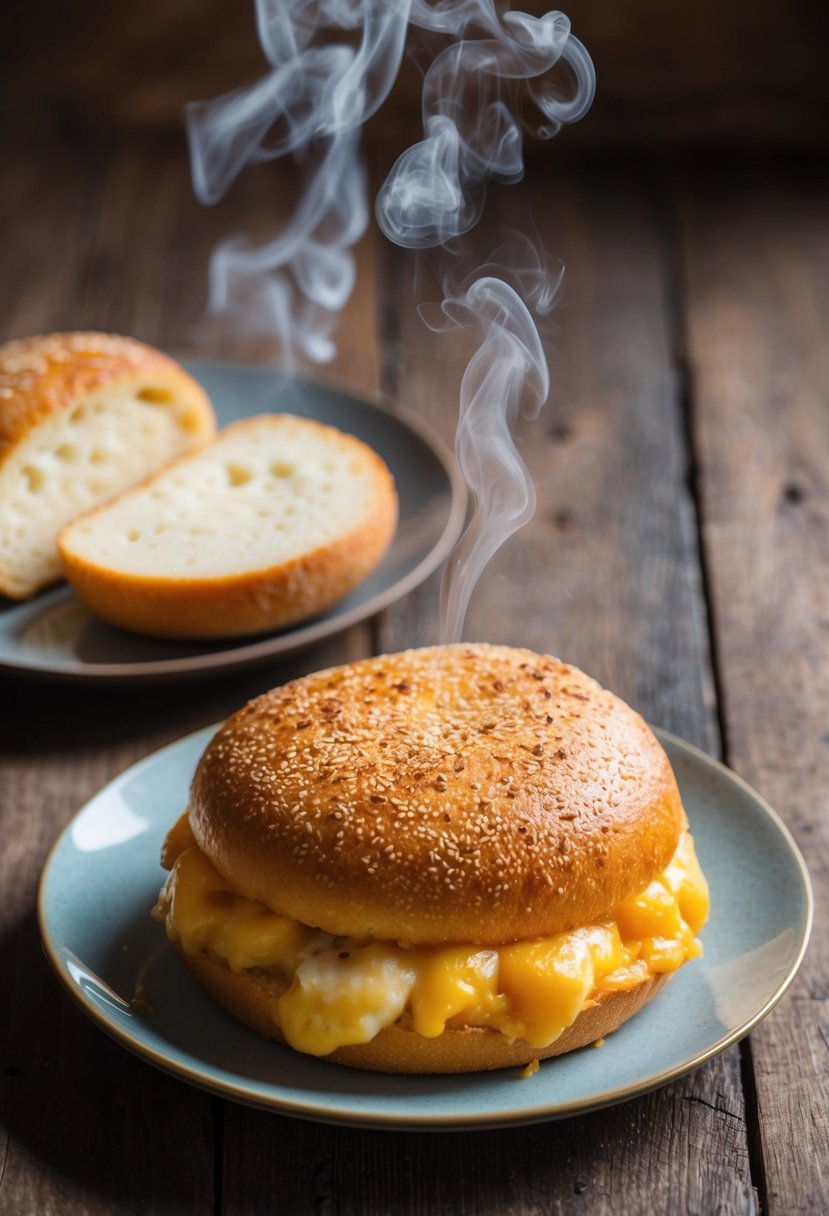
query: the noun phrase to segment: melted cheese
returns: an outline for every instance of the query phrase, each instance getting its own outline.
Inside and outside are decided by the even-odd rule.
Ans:
[[[204,951],[226,962],[233,972],[262,969],[278,984],[272,1014],[285,1040],[297,1050],[324,1056],[343,1045],[367,1042],[403,1016],[424,1038],[440,1036],[446,1027],[485,1026],[541,1049],[549,1045],[602,993],[627,989],[660,972],[672,971],[702,952],[696,936],[708,916],[708,888],[695,857],[692,838],[685,832],[667,869],[637,896],[622,903],[609,921],[538,940],[506,944],[495,950],[469,944],[427,948],[329,936],[235,893],[194,843],[184,816],[170,833],[164,850],[173,867],[154,914],[166,923],[168,936],[189,953]]]

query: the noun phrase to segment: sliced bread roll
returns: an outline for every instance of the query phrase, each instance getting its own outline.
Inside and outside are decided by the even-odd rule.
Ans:
[[[23,599],[62,575],[55,542],[58,532],[72,518],[125,489],[177,455],[211,438],[215,431],[214,413],[202,388],[172,359],[133,339],[98,333],[71,333],[32,337],[0,345],[0,594]]]
[[[245,634],[278,628],[319,613],[351,590],[378,564],[395,531],[398,503],[391,474],[379,456],[363,442],[319,423],[287,415],[259,415],[227,427],[212,444],[173,463],[138,486],[66,526],[58,542],[65,573],[79,598],[99,617],[123,628],[158,636],[200,638]]]

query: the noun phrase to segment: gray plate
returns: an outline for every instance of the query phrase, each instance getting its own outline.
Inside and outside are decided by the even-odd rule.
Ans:
[[[450,450],[409,410],[383,399],[371,400],[333,384],[280,378],[272,369],[216,363],[190,362],[187,366],[205,387],[214,404],[220,426],[250,415],[266,412],[288,412],[331,424],[368,442],[385,461],[394,475],[401,506],[397,534],[381,565],[359,587],[324,614],[289,630],[254,638],[186,642],[142,637],[113,628],[91,617],[66,586],[54,588],[21,605],[0,598],[0,668],[26,675],[75,680],[123,681],[186,676],[245,666],[306,647],[373,615],[406,594],[431,574],[449,553],[463,526],[467,490]]]

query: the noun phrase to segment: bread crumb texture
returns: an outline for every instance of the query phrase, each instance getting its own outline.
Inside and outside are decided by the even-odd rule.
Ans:
[[[179,454],[207,440],[216,432],[212,407],[202,388],[173,359],[134,339],[94,332],[44,335],[12,341],[0,347],[0,593],[23,599],[61,576],[55,538],[68,521],[113,496]]]
[[[676,848],[684,817],[674,776],[663,749],[638,714],[583,673],[555,658],[509,647],[463,644],[383,656],[310,675],[259,697],[230,719],[206,749],[191,789],[190,819],[195,838],[217,869],[243,894],[326,932],[421,944],[467,941],[488,944],[544,936],[601,920],[665,869]]]
[[[108,503],[71,522],[59,537],[58,545],[66,574],[80,600],[104,620],[135,631],[173,637],[217,637],[275,629],[320,613],[349,592],[376,567],[393,537],[397,521],[397,498],[391,473],[378,455],[363,441],[315,421],[289,415],[255,415],[226,427],[213,443],[166,466],[161,472]]]

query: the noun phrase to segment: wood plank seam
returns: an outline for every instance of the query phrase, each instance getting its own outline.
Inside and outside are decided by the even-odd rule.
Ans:
[[[710,658],[710,673],[713,686],[714,706],[722,761],[728,766],[730,753],[723,673],[717,626],[717,607],[703,518],[701,461],[695,424],[697,398],[688,326],[688,287],[683,254],[681,207],[676,188],[677,168],[674,164],[670,187],[663,169],[661,192],[665,209],[666,265],[668,272],[668,321],[673,331],[674,360],[678,382],[678,404],[683,425],[687,465],[686,474],[689,497],[693,512],[702,597],[705,608],[705,625]],[[750,1038],[746,1038],[738,1044],[746,1142],[750,1177],[760,1215],[768,1210],[767,1182],[759,1119],[759,1111]]]

